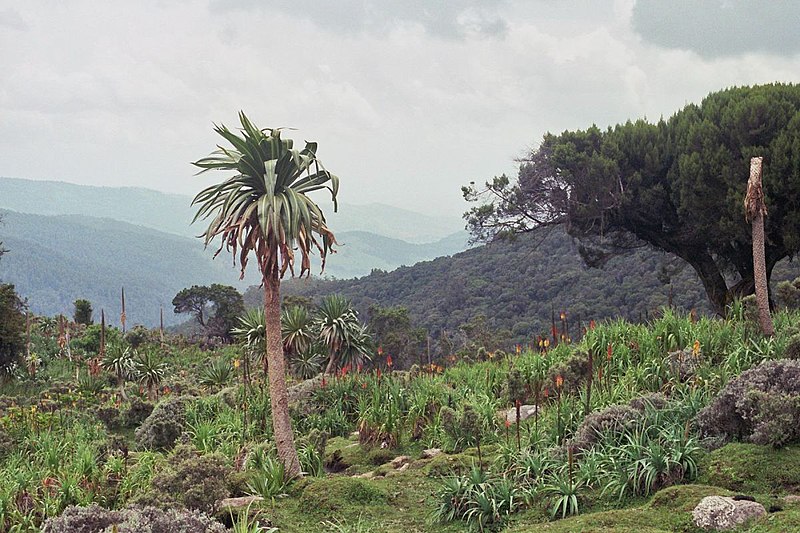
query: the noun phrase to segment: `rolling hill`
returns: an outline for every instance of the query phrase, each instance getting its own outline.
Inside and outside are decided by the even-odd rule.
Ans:
[[[147,189],[128,187],[102,187],[79,185],[55,181],[42,181],[0,177],[0,208],[26,213],[46,215],[82,215],[113,219],[187,237],[194,237],[204,230],[201,223],[190,226],[194,213],[189,196],[169,194]],[[324,209],[330,226],[337,235],[347,232],[360,231],[417,244],[432,243],[453,235],[464,227],[464,223],[457,217],[432,216],[378,203],[362,205],[341,203],[336,214],[322,193],[316,199]]]
[[[551,312],[565,310],[573,321],[622,317],[636,321],[645,318],[668,303],[669,287],[663,283],[662,266],[678,271],[672,275],[673,305],[684,310],[694,309],[710,314],[710,308],[699,279],[689,266],[681,267],[676,260],[663,253],[644,248],[610,260],[603,269],[588,268],[584,264],[573,241],[559,228],[553,228],[546,238],[540,233],[523,235],[511,242],[499,242],[474,248],[446,258],[439,258],[389,272],[377,271],[361,278],[337,281],[315,279],[291,280],[282,285],[283,294],[309,297],[316,300],[327,294],[340,293],[351,299],[364,318],[368,319],[370,305],[406,307],[416,325],[426,328],[434,337],[444,330],[452,332],[479,315],[484,315],[493,330],[507,329],[516,343],[530,340],[531,336],[549,331]],[[785,261],[777,265],[771,282],[798,277],[800,270],[796,264]],[[246,304],[255,305],[261,300],[260,290],[250,287],[245,296]]]
[[[34,312],[48,314],[70,312],[75,298],[86,298],[93,302],[96,309],[105,308],[111,316],[119,316],[119,289],[125,285],[130,323],[157,324],[160,306],[165,306],[167,323],[175,322],[170,305],[171,299],[180,289],[194,284],[223,283],[243,288],[260,280],[256,270],[251,267],[244,283],[238,280],[238,269],[232,268],[230,256],[223,253],[212,262],[213,250],[204,250],[201,242],[193,236],[203,231],[201,225],[190,226],[193,213],[189,197],[136,188],[91,187],[58,182],[0,178],[0,238],[11,251],[0,263],[0,280],[14,283]],[[374,204],[366,206],[340,206],[340,212],[330,216],[331,223],[347,229],[336,230],[340,245],[328,262],[325,276],[338,279],[363,276],[374,270],[391,270],[400,266],[465,250],[467,235],[451,220],[431,217],[392,207]],[[396,236],[413,236],[416,231],[417,240],[435,239],[431,242],[410,243]],[[313,273],[318,274],[319,265],[312,262]]]

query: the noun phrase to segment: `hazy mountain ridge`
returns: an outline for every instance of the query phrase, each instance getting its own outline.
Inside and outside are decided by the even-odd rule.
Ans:
[[[0,238],[11,251],[0,262],[0,280],[14,283],[34,312],[48,314],[71,313],[74,299],[86,298],[93,302],[99,317],[99,308],[105,308],[109,316],[119,316],[121,286],[126,286],[127,312],[130,323],[158,324],[158,311],[163,305],[167,324],[175,321],[170,304],[172,297],[182,288],[196,284],[223,283],[243,288],[260,281],[255,262],[250,263],[244,283],[239,281],[239,268],[233,266],[232,256],[224,251],[212,262],[217,243],[204,250],[201,240],[194,237],[203,231],[200,223],[189,226],[193,213],[188,196],[166,194],[146,189],[93,187],[54,182],[0,178]],[[388,270],[460,251],[466,247],[466,233],[443,225],[433,227],[441,220],[386,206],[377,209],[367,206],[355,206],[355,214],[345,215],[346,205],[330,217],[345,225],[386,227],[387,222],[382,216],[389,211],[400,213],[400,222],[419,218],[417,222],[428,227],[428,236],[446,232],[445,237],[430,243],[416,244],[366,231],[336,231],[341,246],[328,259],[325,275],[337,279],[363,276],[376,269]],[[318,275],[320,266],[318,258],[312,258],[312,272]],[[398,234],[410,230],[408,222]]]
[[[46,215],[63,215],[74,214],[113,219],[187,237],[195,237],[202,233],[205,227],[202,220],[190,226],[196,210],[191,205],[192,197],[135,187],[103,187],[80,185],[56,181],[45,181],[0,177],[0,208],[26,213]],[[460,218],[432,216],[382,204],[354,205],[340,202],[338,212],[334,212],[330,199],[321,194],[314,197],[320,204],[326,214],[330,228],[337,234],[355,231],[363,231],[416,244],[436,242],[462,230],[464,225]]]
[[[43,216],[0,210],[3,218],[0,234],[9,251],[0,262],[0,279],[15,284],[18,292],[27,299],[32,311],[49,315],[72,312],[72,302],[79,297],[92,301],[98,319],[100,309],[104,308],[110,317],[118,317],[121,310],[120,293],[122,286],[126,289],[127,316],[130,324],[141,323],[152,326],[158,323],[160,307],[164,307],[166,324],[177,320],[172,313],[171,300],[180,289],[194,284],[225,283],[242,287],[247,283],[238,281],[238,272],[222,261],[212,261],[210,252],[198,241],[110,219],[99,219],[77,215]]]

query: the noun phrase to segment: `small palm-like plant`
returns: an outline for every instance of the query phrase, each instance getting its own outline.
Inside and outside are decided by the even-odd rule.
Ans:
[[[300,379],[309,379],[315,376],[321,371],[325,358],[319,351],[312,346],[301,352],[294,355],[291,360],[291,366],[293,374]]]
[[[362,358],[366,358],[369,341],[369,336],[364,327],[360,323],[350,301],[341,295],[333,294],[323,298],[317,311],[315,324],[320,340],[327,349],[329,360],[325,372],[330,374],[338,367],[348,363],[359,362]]]
[[[283,463],[274,459],[269,454],[261,458],[259,466],[253,473],[247,484],[249,494],[260,496],[268,500],[277,497],[285,496],[291,479],[287,475]]]
[[[200,384],[213,389],[220,389],[229,383],[233,375],[233,369],[231,363],[225,357],[221,357],[211,361],[211,362],[202,372],[200,379]]]
[[[284,346],[284,351],[288,354],[297,354],[306,351],[311,345],[314,339],[314,335],[312,327],[312,318],[305,307],[299,306],[292,306],[283,311],[281,317],[281,333]]]
[[[244,375],[245,383],[249,383],[250,377],[250,363],[251,359],[263,362],[264,374],[265,381],[267,379],[268,367],[265,353],[266,341],[266,331],[264,310],[261,308],[253,308],[247,310],[244,315],[239,317],[237,326],[231,330],[232,336],[244,345],[245,355],[243,359],[244,363]]]
[[[157,355],[152,351],[144,351],[138,353],[134,360],[135,368],[135,376],[138,382],[146,387],[148,391],[148,397],[152,398],[157,387],[161,382],[166,372],[167,366],[165,362],[160,361]]]
[[[131,378],[135,371],[134,352],[128,347],[120,343],[110,345],[106,351],[105,357],[101,361],[101,366],[107,371],[113,373],[117,380],[117,383],[120,388],[121,397],[126,398],[125,389],[125,381]]]

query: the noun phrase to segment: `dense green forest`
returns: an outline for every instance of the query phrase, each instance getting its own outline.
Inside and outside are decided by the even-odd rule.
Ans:
[[[284,294],[318,299],[324,294],[339,293],[351,299],[363,318],[369,319],[369,309],[371,305],[407,307],[416,326],[427,328],[434,337],[446,330],[451,332],[478,316],[484,315],[492,329],[507,329],[511,331],[510,342],[524,342],[532,336],[550,331],[551,311],[566,311],[570,321],[623,317],[637,322],[668,304],[671,280],[674,306],[688,311],[693,308],[702,313],[711,313],[706,295],[693,270],[666,254],[642,248],[611,260],[602,268],[589,268],[583,262],[574,243],[560,228],[553,228],[549,233],[539,232],[520,236],[511,242],[499,242],[477,247],[450,257],[423,262],[390,272],[376,271],[359,279],[327,281],[316,278],[287,280],[283,285]],[[785,262],[776,267],[773,283],[795,277],[798,272],[796,264]],[[260,305],[260,291],[252,287],[244,294],[247,306]]]

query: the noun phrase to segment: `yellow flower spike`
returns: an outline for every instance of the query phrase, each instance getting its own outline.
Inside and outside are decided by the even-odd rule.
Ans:
[[[239,359],[235,359],[233,363],[234,368],[237,369],[240,367],[240,361]]]

